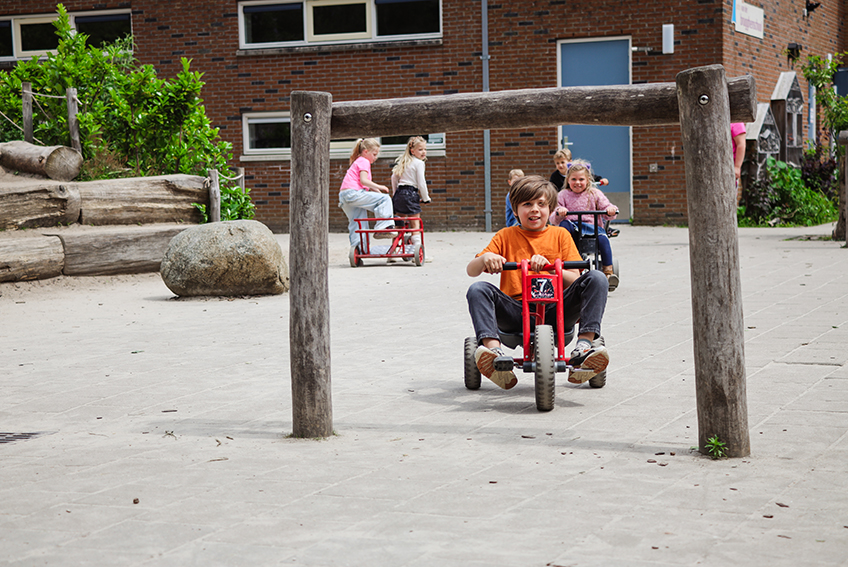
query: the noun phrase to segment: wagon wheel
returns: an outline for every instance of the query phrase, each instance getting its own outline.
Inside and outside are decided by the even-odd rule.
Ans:
[[[555,349],[553,328],[549,325],[537,325],[535,331],[535,386],[536,406],[539,411],[549,411],[553,409],[555,395],[554,391],[555,385]]]
[[[475,337],[466,337],[464,344],[464,379],[466,388],[472,390],[478,390],[481,386],[481,375],[475,361],[474,356],[477,346],[477,342]]]
[[[361,258],[358,257],[359,251],[358,246],[351,246],[349,253],[349,261],[351,267],[355,267],[362,266],[363,262]]]
[[[424,264],[425,258],[425,253],[424,248],[422,244],[415,244],[413,252],[413,256],[414,262],[416,266],[420,266]]]

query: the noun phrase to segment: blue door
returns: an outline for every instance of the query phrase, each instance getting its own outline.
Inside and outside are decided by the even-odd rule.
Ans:
[[[560,147],[569,147],[574,159],[581,158],[591,162],[593,172],[608,179],[611,185],[601,188],[612,202],[621,210],[618,220],[629,220],[631,215],[632,165],[631,138],[630,127],[614,126],[563,125],[561,129]],[[630,85],[630,40],[618,38],[611,40],[586,40],[566,41],[560,42],[560,85],[565,87],[576,86]]]

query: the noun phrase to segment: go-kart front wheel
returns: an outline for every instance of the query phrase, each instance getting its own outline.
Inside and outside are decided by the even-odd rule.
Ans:
[[[351,246],[349,253],[349,261],[351,267],[355,267],[362,266],[363,262],[361,258],[358,257],[359,251],[358,246]]]
[[[553,327],[549,325],[537,325],[535,331],[535,388],[536,406],[539,411],[549,411],[553,409],[555,396],[555,348]]]
[[[472,390],[478,390],[481,386],[481,374],[478,368],[474,357],[477,346],[477,342],[475,337],[467,337],[464,342],[464,379],[466,388]]]

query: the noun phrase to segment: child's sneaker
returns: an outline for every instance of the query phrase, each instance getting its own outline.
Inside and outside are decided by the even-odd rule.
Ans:
[[[480,372],[502,389],[512,389],[517,383],[517,378],[512,370],[507,371],[495,369],[495,361],[499,358],[508,358],[512,365],[512,359],[506,356],[500,348],[490,349],[482,345],[477,348],[474,355],[477,367]]]
[[[607,368],[609,361],[609,354],[603,343],[601,338],[588,346],[586,341],[579,341],[578,346],[571,354],[569,360],[569,365],[572,366],[572,370],[569,374],[568,381],[572,383],[581,384],[589,380]]]

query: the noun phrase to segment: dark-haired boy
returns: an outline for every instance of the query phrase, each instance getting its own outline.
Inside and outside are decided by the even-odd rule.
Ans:
[[[495,370],[495,360],[506,356],[501,349],[498,329],[508,332],[520,332],[522,319],[521,288],[521,275],[519,271],[503,271],[503,263],[529,259],[531,270],[538,271],[558,258],[564,261],[577,261],[581,259],[568,230],[547,225],[551,209],[556,203],[557,191],[553,184],[539,176],[526,176],[515,182],[510,191],[511,204],[520,224],[500,230],[485,248],[467,266],[468,275],[475,278],[482,273],[501,274],[500,288],[484,281],[472,283],[467,293],[467,299],[478,345],[475,360],[481,373],[503,389],[511,389],[517,382],[514,372]],[[579,320],[580,326],[577,344],[569,360],[574,370],[569,377],[570,382],[583,383],[605,369],[609,361],[608,352],[600,339],[601,324],[608,293],[607,278],[598,270],[589,270],[581,275],[578,270],[563,270],[564,289],[563,300],[565,327],[569,328]],[[555,305],[551,304],[546,311],[546,325],[555,322]]]

